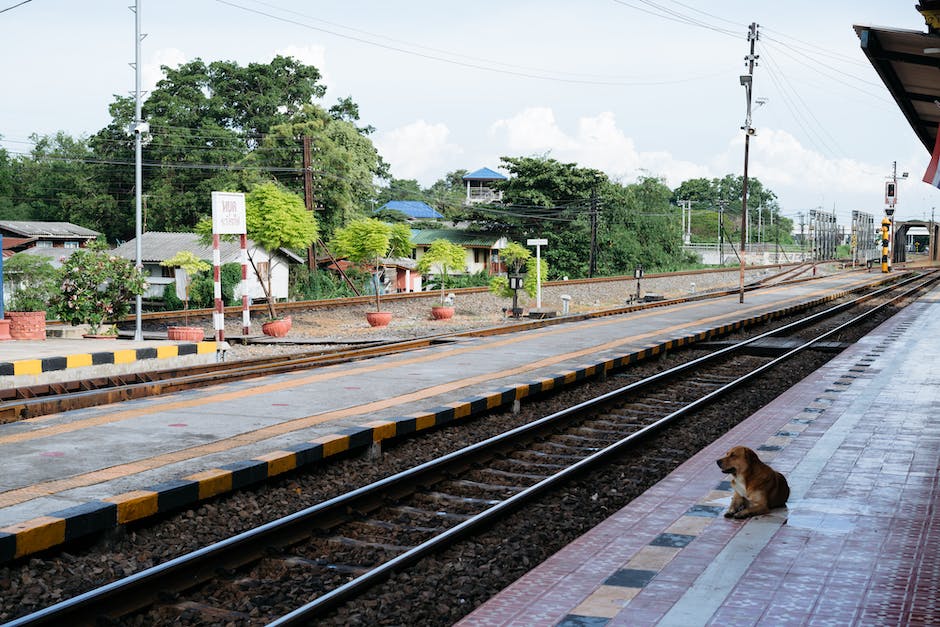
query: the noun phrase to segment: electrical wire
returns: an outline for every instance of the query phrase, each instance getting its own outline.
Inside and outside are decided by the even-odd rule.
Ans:
[[[0,9],[0,13],[4,13],[12,10],[26,4],[32,0],[24,0],[16,4],[3,9]]]

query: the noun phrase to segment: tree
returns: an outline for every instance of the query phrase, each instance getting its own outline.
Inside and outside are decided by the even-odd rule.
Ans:
[[[337,255],[348,258],[355,263],[368,263],[372,265],[376,312],[380,310],[380,295],[379,272],[383,259],[390,257],[402,257],[410,254],[412,246],[409,226],[400,223],[390,224],[371,218],[355,220],[337,230],[330,246]]]
[[[55,292],[57,285],[57,272],[51,263],[46,257],[24,253],[16,253],[3,263],[3,282],[11,287],[9,311],[45,311],[52,296]]]
[[[428,274],[436,263],[439,270],[441,290],[441,305],[444,306],[445,296],[446,278],[452,270],[463,268],[465,265],[466,253],[463,247],[445,239],[434,240],[418,262],[418,270],[423,274]]]
[[[538,287],[538,278],[535,266],[537,262],[528,249],[515,242],[510,242],[500,251],[501,259],[506,265],[510,276],[522,274],[525,268],[525,275],[523,283],[523,290],[531,297],[535,297]],[[498,296],[514,298],[514,309],[516,291],[510,288],[507,276],[499,275],[493,277],[490,282],[490,291]],[[546,260],[542,257],[540,275],[544,283],[548,274],[548,266]]]

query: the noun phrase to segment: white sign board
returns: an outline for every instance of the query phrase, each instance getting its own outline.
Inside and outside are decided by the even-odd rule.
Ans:
[[[527,245],[532,246],[547,245],[548,243],[547,239],[528,239],[527,241]]]
[[[246,234],[246,216],[245,197],[244,193],[211,192],[213,234]]]

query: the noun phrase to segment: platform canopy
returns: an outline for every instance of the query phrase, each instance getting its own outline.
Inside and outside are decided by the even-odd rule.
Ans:
[[[883,81],[917,136],[928,151],[933,151],[940,119],[940,31],[940,0],[924,0],[916,7],[924,15],[928,28],[923,31],[854,25],[860,41],[861,48]]]

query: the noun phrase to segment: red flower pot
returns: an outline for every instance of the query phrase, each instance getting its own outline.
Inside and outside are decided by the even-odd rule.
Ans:
[[[168,339],[178,341],[199,342],[205,340],[205,332],[201,327],[183,326],[172,326],[167,329]]]
[[[262,324],[262,332],[266,335],[274,337],[285,337],[292,327],[292,318],[289,316],[284,318],[266,322]]]
[[[32,312],[20,311],[7,311],[4,317],[10,320],[9,332],[12,339],[17,340],[46,340],[46,316],[45,311]]]
[[[388,325],[392,318],[392,312],[367,312],[366,317],[368,322],[371,327],[383,327]]]
[[[432,306],[431,314],[433,319],[438,320],[445,320],[453,318],[455,311],[455,307],[441,306]]]

